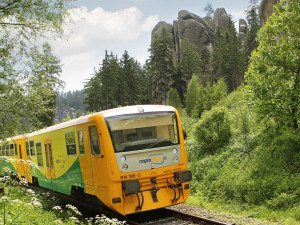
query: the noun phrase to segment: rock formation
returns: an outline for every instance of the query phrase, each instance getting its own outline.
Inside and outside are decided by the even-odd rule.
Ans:
[[[239,22],[239,37],[241,38],[242,42],[242,46],[245,46],[246,41],[247,25],[246,21],[244,19],[240,19]]]
[[[267,19],[273,12],[273,6],[279,2],[279,0],[262,0],[260,4],[259,11],[259,16],[261,28],[266,23]]]
[[[212,46],[214,35],[215,30],[219,25],[224,32],[228,26],[228,16],[224,8],[220,8],[215,10],[214,18],[210,18],[208,17],[202,18],[197,15],[187,11],[183,10],[178,13],[178,20],[173,21],[173,25],[160,21],[154,28],[152,32],[152,38],[151,42],[153,42],[155,35],[160,35],[161,30],[164,25],[167,30],[173,37],[175,49],[174,48],[175,56],[175,61],[179,62],[181,55],[181,47],[183,40],[187,38],[195,45],[199,55],[203,49],[206,48],[212,52]]]

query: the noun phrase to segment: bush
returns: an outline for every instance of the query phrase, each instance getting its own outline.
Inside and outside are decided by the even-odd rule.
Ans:
[[[230,125],[227,114],[227,110],[223,107],[214,107],[211,111],[207,111],[203,113],[201,118],[195,127],[194,135],[196,140],[201,147],[201,151],[205,152],[209,152],[214,154],[220,149],[228,144],[232,135]]]

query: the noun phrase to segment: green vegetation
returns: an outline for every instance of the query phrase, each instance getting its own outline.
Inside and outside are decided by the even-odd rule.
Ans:
[[[0,102],[1,108],[5,109],[0,111],[0,138],[3,139],[19,132],[22,133],[35,128],[40,128],[53,123],[53,119],[55,107],[55,88],[61,83],[58,77],[61,71],[60,61],[53,55],[50,45],[47,43],[42,44],[39,40],[48,34],[52,34],[58,36],[62,34],[62,25],[70,0],[43,1],[37,0],[2,0],[0,4],[0,43],[1,47],[0,54]]]
[[[52,196],[48,193],[40,192],[36,192],[31,189],[24,188],[23,186],[27,186],[27,181],[22,179],[20,183],[6,176],[1,179],[0,189],[4,191],[0,195],[0,220],[2,224],[56,224],[54,225],[63,224],[67,225],[84,224],[88,225],[95,224],[121,225],[126,223],[121,222],[116,219],[110,219],[102,215],[88,218],[84,218],[79,210],[70,204],[63,205],[58,198]]]
[[[262,218],[271,224],[300,224],[300,161],[299,102],[299,74],[300,70],[299,45],[300,24],[299,17],[300,9],[298,1],[281,1],[274,9],[274,13],[263,28],[259,31],[258,40],[259,45],[256,51],[252,54],[248,71],[246,75],[246,84],[238,88],[238,90],[214,102],[211,109],[203,112],[195,125],[195,119],[188,117],[183,118],[184,125],[187,129],[188,137],[186,144],[189,154],[190,168],[193,173],[192,195],[188,203],[204,208],[223,211],[255,218]],[[201,99],[205,99],[205,92]],[[212,90],[217,88],[211,85]]]

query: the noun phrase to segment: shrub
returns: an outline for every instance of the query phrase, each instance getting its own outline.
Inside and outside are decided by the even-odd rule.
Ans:
[[[201,151],[205,152],[209,152],[214,154],[220,149],[228,144],[232,135],[230,125],[227,114],[227,110],[223,107],[214,107],[211,111],[207,111],[203,113],[201,118],[197,124],[196,124],[194,133],[196,141],[198,142],[201,147]]]

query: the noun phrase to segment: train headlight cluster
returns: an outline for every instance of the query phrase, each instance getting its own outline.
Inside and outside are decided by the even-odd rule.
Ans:
[[[173,160],[175,161],[173,162],[178,162],[178,157],[176,155]]]
[[[173,154],[175,155],[179,152],[178,151],[175,147],[173,150]]]

